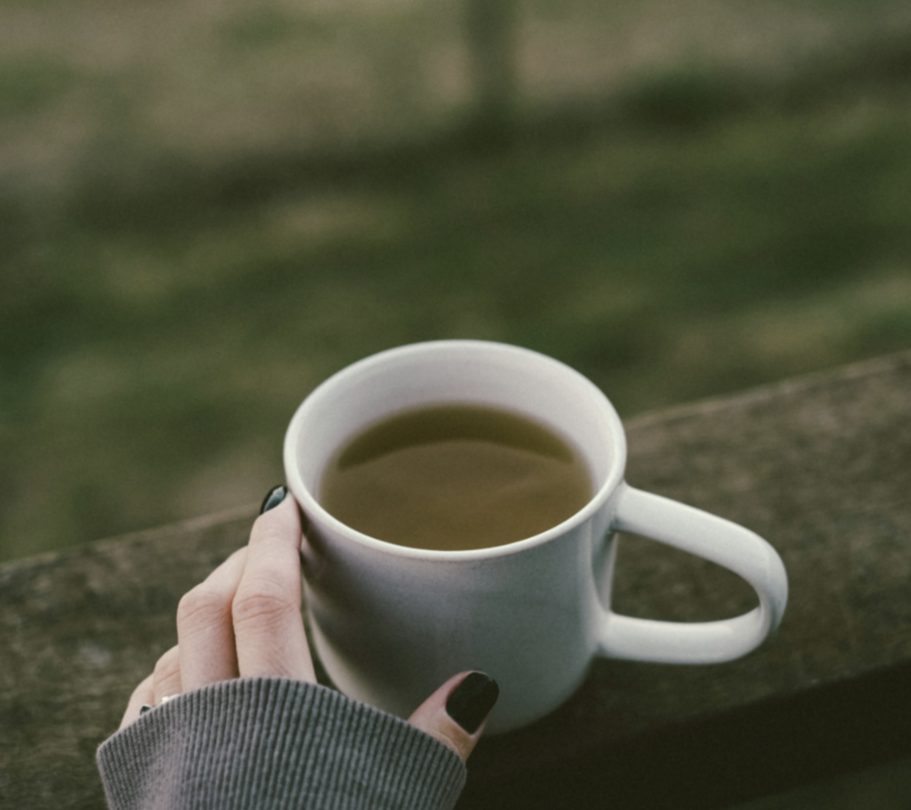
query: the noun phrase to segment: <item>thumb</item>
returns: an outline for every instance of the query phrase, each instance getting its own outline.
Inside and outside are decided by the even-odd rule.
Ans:
[[[482,672],[463,672],[451,678],[432,694],[409,718],[410,724],[436,738],[449,747],[465,762],[482,735],[487,718],[499,695],[497,682]]]

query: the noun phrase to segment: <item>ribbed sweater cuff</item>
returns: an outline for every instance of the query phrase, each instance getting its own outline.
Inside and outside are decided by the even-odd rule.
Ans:
[[[450,810],[464,786],[466,771],[458,756],[439,741],[395,717],[323,687],[293,680],[264,678],[225,681],[175,698],[145,714],[102,744],[96,756],[111,810],[259,810],[310,809],[329,810]]]

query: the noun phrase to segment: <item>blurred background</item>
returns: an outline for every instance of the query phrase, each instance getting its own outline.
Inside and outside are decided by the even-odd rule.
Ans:
[[[282,434],[296,406],[323,378],[360,357],[404,342],[457,337],[510,341],[556,356],[593,378],[627,417],[911,347],[911,5],[902,0],[53,0],[0,0],[0,562],[259,501],[281,479]],[[749,808],[908,808],[911,762],[752,803]]]
[[[326,376],[366,354],[411,341],[463,337],[511,341],[556,356],[590,376],[613,400],[624,417],[911,347],[911,7],[903,0],[103,0],[0,0],[0,559],[13,559],[258,501],[281,475],[283,429],[302,398]]]

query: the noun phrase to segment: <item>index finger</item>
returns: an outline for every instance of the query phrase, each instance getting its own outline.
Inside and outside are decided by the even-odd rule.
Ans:
[[[316,679],[303,624],[301,609],[301,565],[300,558],[301,524],[297,503],[289,494],[281,504],[259,516],[252,529],[244,571],[233,602],[232,611],[239,675],[243,677],[286,677],[315,683]]]

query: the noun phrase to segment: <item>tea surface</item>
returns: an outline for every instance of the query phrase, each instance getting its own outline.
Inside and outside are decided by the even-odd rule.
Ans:
[[[592,497],[591,477],[580,452],[551,429],[524,416],[494,408],[464,405],[441,405],[401,413],[367,428],[337,452],[324,474],[320,496],[324,509],[348,526],[377,539],[406,546],[439,550],[462,550],[501,545],[523,539],[552,528],[580,510]]]

